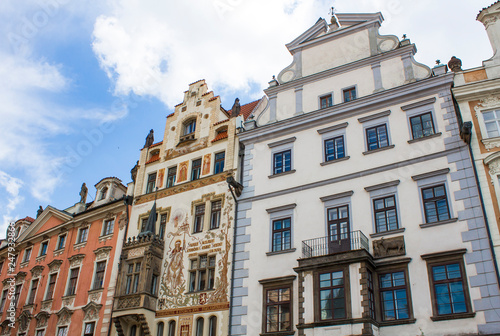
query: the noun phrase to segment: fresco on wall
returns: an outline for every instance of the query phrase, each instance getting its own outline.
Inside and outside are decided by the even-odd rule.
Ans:
[[[178,178],[177,182],[182,182],[187,180],[187,176],[188,170],[189,161],[184,161],[179,164],[179,171]]]
[[[191,144],[187,144],[183,146],[176,148],[177,149],[171,148],[166,150],[165,160],[169,160],[185,154],[187,154],[207,147],[208,145],[208,137],[203,137],[205,138],[201,138],[197,141]]]
[[[210,173],[211,159],[211,154],[206,154],[203,159],[203,164],[202,175],[206,175]]]
[[[165,172],[165,168],[163,168],[158,170],[158,175],[156,185],[158,189],[161,189],[163,185],[163,183]]]

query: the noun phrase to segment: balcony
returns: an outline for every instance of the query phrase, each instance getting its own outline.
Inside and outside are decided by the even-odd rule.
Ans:
[[[310,258],[330,255],[348,251],[363,250],[369,251],[369,239],[360,231],[355,231],[345,234],[341,234],[338,238],[340,239],[331,239],[331,237],[323,237],[302,241],[302,258],[305,259]]]

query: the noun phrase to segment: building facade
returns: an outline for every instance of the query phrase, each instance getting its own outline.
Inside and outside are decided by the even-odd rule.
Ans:
[[[134,199],[127,236],[124,246],[113,315],[115,326],[112,335],[178,335],[214,336],[228,334],[232,263],[235,202],[226,179],[233,179],[233,185],[238,186],[239,145],[236,138],[237,124],[259,106],[259,101],[241,106],[237,104],[228,112],[221,107],[220,98],[208,89],[204,79],[189,85],[183,100],[167,118],[163,141],[153,144],[152,136],[148,136],[134,172],[135,186]]]
[[[500,44],[500,3],[496,2],[489,7],[482,10],[476,19],[484,25],[494,51],[493,57],[483,62],[482,67],[462,70],[460,60],[456,58],[450,60],[449,67],[455,73],[453,93],[459,107],[464,122],[472,123],[472,128],[470,134],[470,145],[478,178],[487,218],[498,265],[500,253],[500,211],[499,207],[500,193],[500,132],[500,54],[499,50]]]
[[[22,336],[34,335],[39,336],[51,335],[64,336],[74,335],[97,336],[107,336],[111,320],[111,309],[113,300],[118,264],[125,228],[127,212],[125,202],[126,187],[116,178],[106,178],[96,184],[97,194],[94,202],[86,203],[87,189],[82,187],[81,200],[72,207],[62,210],[49,206],[39,213],[36,219],[28,217],[15,223],[15,258],[11,257],[8,245],[0,251],[0,279],[2,286],[0,302],[1,320],[1,335]]]
[[[494,334],[500,330],[498,282],[467,144],[460,136],[459,125],[451,93],[453,77],[442,64],[432,69],[415,61],[416,46],[407,39],[400,40],[395,36],[381,36],[378,31],[383,19],[380,13],[368,14],[336,14],[329,25],[323,18],[286,46],[294,58],[292,64],[280,72],[265,91],[269,101],[263,111],[245,123],[246,131],[238,135],[244,147],[243,193],[238,201],[233,286],[233,308],[230,335],[457,335]]]

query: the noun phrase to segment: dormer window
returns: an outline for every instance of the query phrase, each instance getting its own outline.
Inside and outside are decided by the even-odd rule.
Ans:
[[[108,189],[107,187],[103,187],[100,191],[100,192],[99,196],[98,201],[102,200],[106,198],[106,196]]]
[[[187,135],[195,132],[196,126],[196,119],[191,119],[193,120],[190,120],[186,123],[184,125],[184,130],[183,135]]]

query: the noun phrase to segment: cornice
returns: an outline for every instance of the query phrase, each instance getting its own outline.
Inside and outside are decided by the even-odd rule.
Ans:
[[[453,94],[458,101],[467,100],[475,100],[480,99],[490,94],[495,93],[500,93],[500,78],[494,78],[496,79],[491,79],[474,82],[458,86],[453,87],[452,90]]]

